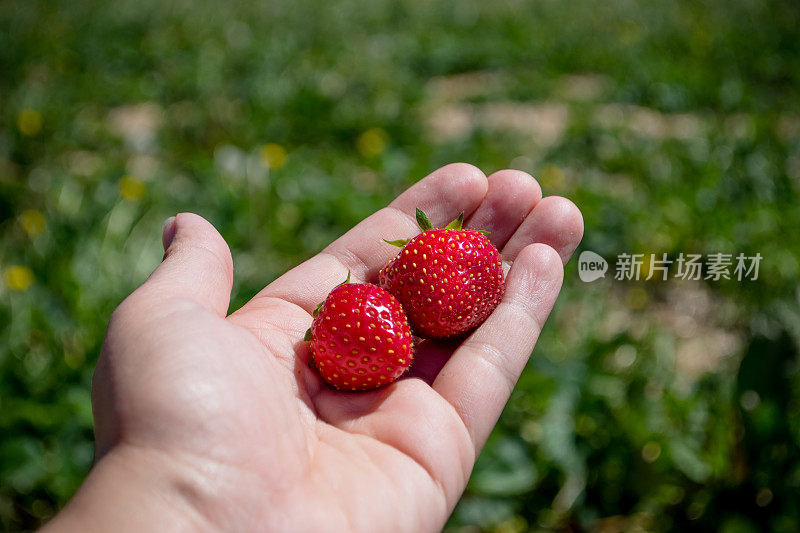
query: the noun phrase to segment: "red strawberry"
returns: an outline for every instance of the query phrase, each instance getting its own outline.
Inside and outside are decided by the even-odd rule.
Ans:
[[[314,363],[321,377],[329,384],[338,389],[350,391],[374,389],[394,381],[407,369],[413,358],[411,334],[407,319],[397,299],[383,289],[371,284],[350,284],[346,282],[333,290],[315,312],[315,318],[305,340],[310,340]]]
[[[418,208],[417,219],[422,233],[409,240],[386,241],[397,246],[403,246],[402,251],[379,272],[379,285],[395,296],[401,303],[415,334],[429,338],[446,338],[464,333],[478,326],[490,315],[501,299],[505,286],[500,255],[483,231],[462,230],[463,214],[444,229],[434,229],[426,215]]]

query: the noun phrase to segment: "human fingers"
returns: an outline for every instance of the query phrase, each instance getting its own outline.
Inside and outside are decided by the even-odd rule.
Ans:
[[[165,221],[162,233],[162,240],[165,250],[164,259],[146,281],[132,296],[133,300],[150,299],[156,304],[170,298],[178,297],[194,301],[215,314],[224,317],[228,309],[233,277],[233,266],[230,251],[226,242],[215,228],[201,216],[190,213],[181,213]]]
[[[584,227],[582,215],[576,205],[565,197],[551,196],[542,199],[527,216],[524,221],[510,238],[502,250],[501,255],[505,261],[513,261],[519,252],[531,243],[541,243],[546,244],[556,250],[565,265],[582,239]]]

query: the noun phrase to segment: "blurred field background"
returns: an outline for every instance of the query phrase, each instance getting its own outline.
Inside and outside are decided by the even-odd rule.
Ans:
[[[214,222],[233,249],[236,277],[232,309],[439,165],[466,160],[488,173],[510,166],[537,176],[546,194],[566,195],[583,209],[587,232],[581,247],[613,260],[617,253],[762,253],[758,281],[579,281],[574,261],[567,269],[565,291],[448,527],[459,532],[703,530],[729,532],[800,530],[800,288],[800,6],[793,1],[495,1],[180,1],[6,0],[0,6],[0,527],[5,530],[35,529],[71,497],[92,463],[91,376],[109,313],[161,260],[161,221],[182,209],[197,212]]]

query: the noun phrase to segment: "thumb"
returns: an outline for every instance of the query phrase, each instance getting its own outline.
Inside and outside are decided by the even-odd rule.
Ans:
[[[226,315],[229,304],[233,275],[233,266],[230,250],[224,239],[210,223],[200,216],[192,213],[181,213],[166,220],[162,230],[162,240],[165,250],[164,259],[139,290],[164,297],[181,297],[195,301],[210,311],[222,317]]]

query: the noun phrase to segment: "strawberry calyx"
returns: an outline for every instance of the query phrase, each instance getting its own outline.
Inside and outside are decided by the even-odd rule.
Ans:
[[[435,229],[429,218],[421,209],[417,208],[416,211],[416,220],[419,227],[422,232]],[[459,231],[463,230],[464,212],[461,212],[458,217],[445,226],[445,229]],[[402,249],[411,239],[409,238],[392,240],[384,239],[382,241]],[[485,230],[472,230],[487,236],[488,236],[489,232]]]
[[[383,239],[383,241],[399,248],[402,248],[411,240],[408,238],[404,239],[391,240]]]

